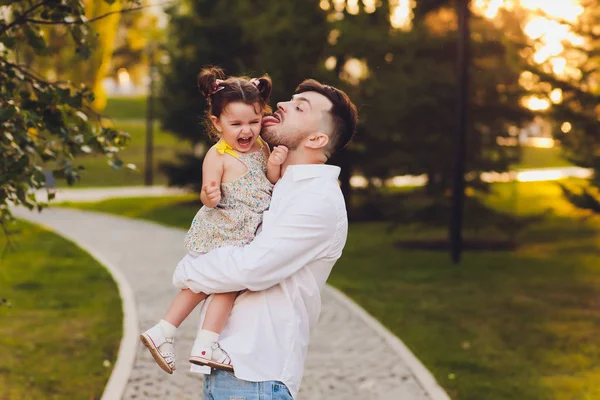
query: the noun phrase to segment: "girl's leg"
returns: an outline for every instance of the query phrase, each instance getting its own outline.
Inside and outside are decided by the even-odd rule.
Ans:
[[[175,297],[163,319],[159,321],[156,325],[144,332],[141,336],[141,341],[148,349],[159,366],[166,372],[171,373],[175,370],[175,357],[174,338],[177,328],[181,323],[201,301],[207,297],[202,293],[197,294],[188,289],[180,291]]]
[[[207,330],[219,334],[221,333],[231,312],[235,300],[238,294],[237,292],[228,293],[215,294],[208,307],[205,319],[202,326],[202,330]]]
[[[188,289],[184,289],[178,293],[162,319],[177,328],[201,301],[203,301],[207,296],[203,293],[195,293]]]
[[[238,293],[234,292],[214,295],[208,307],[203,325],[199,331],[195,342],[192,351],[189,361],[195,364],[202,365],[207,365],[214,368],[223,369],[232,371],[231,361],[227,353],[220,348],[218,341],[221,333],[231,312],[233,305]]]

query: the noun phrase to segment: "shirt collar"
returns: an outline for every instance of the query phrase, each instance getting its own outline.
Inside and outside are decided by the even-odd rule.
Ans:
[[[341,169],[337,166],[322,164],[303,164],[301,165],[292,165],[288,166],[286,170],[285,175],[291,175],[292,179],[297,182],[301,180],[314,178],[321,177],[330,177],[334,179],[338,179]]]

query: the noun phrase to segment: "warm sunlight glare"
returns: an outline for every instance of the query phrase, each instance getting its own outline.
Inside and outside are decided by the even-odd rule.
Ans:
[[[358,0],[347,0],[347,4],[346,8],[348,13],[352,15],[356,15],[358,14],[360,10],[358,2],[360,1]]]
[[[484,14],[487,18],[491,19],[495,18],[503,4],[503,0],[491,0]]]
[[[412,25],[413,9],[415,5],[415,0],[392,0],[390,2],[391,14],[390,19],[391,25],[395,28],[405,30],[409,30]]]
[[[540,148],[553,148],[555,144],[554,139],[545,137],[532,137],[530,138],[529,139],[529,144],[531,147]]]
[[[333,4],[336,11],[341,12],[343,11],[346,6],[346,0],[333,0]]]
[[[551,63],[553,73],[559,76],[563,75],[565,72],[567,62],[565,58],[561,57],[556,57],[551,60],[550,61],[550,65]]]
[[[364,9],[366,13],[372,13],[376,11],[376,9],[377,3],[376,5],[376,0],[363,0]]]
[[[354,58],[351,58],[344,64],[341,75],[342,79],[356,86],[360,81],[368,76],[368,69],[367,65],[365,61]]]
[[[563,96],[562,90],[560,88],[557,88],[553,89],[549,96],[551,101],[555,104],[559,104],[562,102]]]
[[[331,70],[332,70],[336,67],[337,63],[336,57],[332,56],[331,56],[326,59],[325,64],[326,69]]]
[[[523,99],[524,103],[524,105],[528,108],[533,111],[542,111],[546,110],[550,107],[550,103],[548,99],[538,97],[534,96],[530,96]]]
[[[532,11],[541,11],[552,18],[559,19],[564,19],[569,22],[576,22],[577,18],[582,14],[584,10],[582,6],[580,5],[578,0],[520,0],[521,6]]]
[[[519,84],[524,88],[527,90],[533,90],[537,82],[536,77],[529,71],[523,71],[520,75],[519,80]]]
[[[569,26],[560,23],[559,20],[564,20],[570,22],[576,22],[578,18],[584,11],[578,0],[517,0],[521,7],[530,11],[530,15],[523,28],[526,35],[532,39],[540,41],[541,45],[534,55],[534,61],[539,64],[553,59],[564,51],[563,40],[576,45],[583,45],[583,39],[572,32]],[[515,1],[503,0],[475,0],[472,7],[476,13],[481,14],[490,19],[495,18],[500,8],[511,9],[515,6]],[[558,66],[552,65],[555,73],[559,70],[564,71],[564,64]]]
[[[125,87],[129,86],[131,82],[130,80],[130,76],[128,72],[125,68],[121,68],[117,71],[118,83],[120,87]]]
[[[584,39],[573,32],[569,26],[560,21],[575,23],[584,10],[579,0],[474,0],[472,3],[474,12],[491,20],[497,16],[500,9],[511,10],[518,6],[529,12],[523,26],[523,32],[530,38],[536,41],[534,46],[533,61],[538,64],[546,63],[551,71],[559,77],[565,77],[576,78],[581,73],[578,69],[568,65],[567,59],[563,55],[565,51],[564,44],[565,42],[578,46],[584,46]],[[549,94],[550,99],[533,96],[522,99],[525,106],[535,111],[542,111],[548,109],[552,103],[559,104],[562,100],[562,92],[558,89],[554,89]],[[522,73],[519,82],[526,90],[533,90],[537,83],[531,78],[530,73]]]

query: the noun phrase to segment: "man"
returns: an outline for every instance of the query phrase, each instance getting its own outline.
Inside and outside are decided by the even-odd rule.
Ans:
[[[270,209],[264,213],[262,229],[252,243],[242,248],[225,247],[194,258],[184,258],[180,264],[183,276],[178,276],[193,292],[218,293],[244,291],[239,295],[219,340],[221,347],[230,356],[235,375],[215,369],[206,379],[203,398],[217,400],[235,398],[249,400],[272,399],[292,399],[298,394],[307,352],[310,331],[317,321],[321,306],[320,293],[345,244],[348,224],[345,203],[338,183],[339,167],[324,164],[334,152],[345,147],[354,134],[357,122],[357,110],[346,94],[311,79],[300,83],[291,101],[279,103],[274,115],[263,120],[262,137],[273,146],[285,146],[290,150],[282,167],[283,176],[274,188]],[[202,373],[202,366],[191,368]]]

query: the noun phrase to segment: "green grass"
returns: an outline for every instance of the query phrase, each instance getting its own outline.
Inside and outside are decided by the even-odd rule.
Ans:
[[[145,96],[136,96],[134,97],[114,97],[108,98],[106,107],[102,112],[103,114],[115,119],[146,119],[147,99]]]
[[[124,163],[131,163],[136,165],[138,171],[132,171],[128,169],[114,170],[108,165],[106,156],[91,156],[79,158],[76,163],[86,168],[81,174],[81,182],[74,187],[122,186],[139,185],[144,185],[144,168],[146,136],[146,126],[144,121],[131,121],[116,121],[116,127],[130,133],[131,141],[128,147],[121,152],[121,157]],[[154,154],[153,158],[154,184],[167,184],[167,177],[158,169],[161,162],[174,160],[178,152],[190,150],[190,144],[182,141],[170,133],[160,130],[157,122],[154,132]],[[66,186],[65,181],[59,180],[59,185]]]
[[[514,166],[517,169],[545,168],[558,167],[568,167],[573,165],[562,156],[562,151],[560,147],[557,146],[550,148],[521,147],[521,152],[522,150],[521,160],[518,164]]]
[[[131,218],[143,219],[160,223],[165,225],[188,229],[196,213],[202,205],[198,195],[187,195],[183,196],[174,196],[170,197],[109,199],[98,202],[84,202],[72,203],[66,202],[58,203],[57,206],[75,208],[88,211],[95,211],[118,215]]]
[[[8,299],[12,307],[0,306],[0,398],[4,400],[53,399],[99,399],[103,391],[116,359],[122,332],[122,313],[121,302],[116,285],[107,271],[86,253],[72,243],[51,232],[20,221],[17,226],[20,232],[15,237],[17,251],[8,251],[0,261],[0,297]],[[0,242],[3,249],[6,243]]]
[[[441,231],[416,231],[416,227],[403,227],[390,234],[383,223],[351,224],[344,255],[334,269],[329,282],[349,295],[400,337],[426,365],[454,400],[585,400],[600,399],[600,308],[598,304],[600,293],[600,222],[584,218],[561,198],[559,186],[552,182],[494,184],[490,204],[498,208],[524,214],[538,213],[546,209],[553,210],[553,216],[528,228],[521,238],[522,246],[516,252],[468,252],[460,265],[452,265],[446,253],[396,249],[393,245],[395,240],[427,235],[440,237]],[[109,200],[94,204],[79,204],[74,206],[156,221],[185,229],[199,206],[189,198]]]

